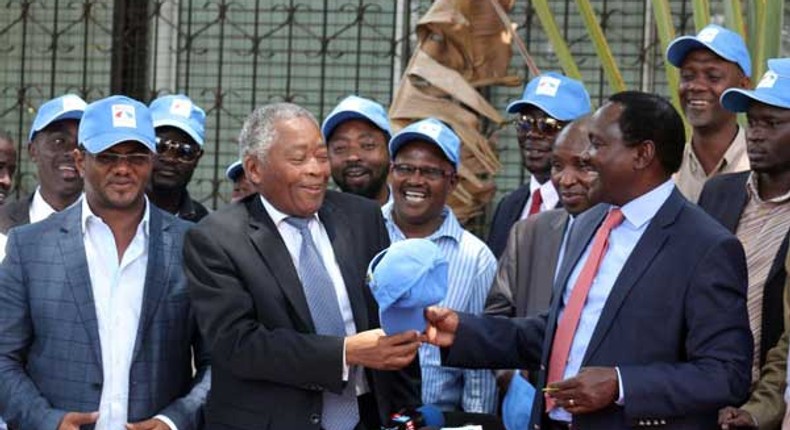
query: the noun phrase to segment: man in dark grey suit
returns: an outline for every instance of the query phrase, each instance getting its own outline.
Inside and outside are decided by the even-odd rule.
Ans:
[[[187,225],[153,206],[145,199],[144,190],[151,173],[155,134],[147,106],[123,96],[113,96],[88,105],[78,132],[80,146],[73,154],[80,174],[85,180],[85,196],[79,203],[40,222],[13,229],[8,238],[8,254],[0,270],[0,412],[11,428],[24,429],[70,430],[79,428],[146,430],[185,430],[202,428],[202,406],[209,387],[209,366],[191,309],[181,262],[182,241]]]
[[[387,336],[379,328],[378,310],[365,281],[368,262],[390,243],[380,209],[374,201],[348,193],[326,191],[330,173],[327,150],[314,117],[303,108],[286,102],[257,108],[247,119],[238,138],[245,172],[258,192],[209,215],[187,234],[184,251],[189,287],[199,324],[212,354],[212,390],[205,409],[209,429],[257,429],[264,428],[298,430],[379,429],[383,420],[395,410],[420,404],[420,369],[415,358],[420,342],[416,331]]]

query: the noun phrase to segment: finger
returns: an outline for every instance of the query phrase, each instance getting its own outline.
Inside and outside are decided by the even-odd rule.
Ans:
[[[386,336],[381,339],[382,343],[386,345],[397,345],[404,344],[419,343],[419,339],[420,335],[415,329],[407,331],[389,336]]]
[[[577,376],[560,381],[550,384],[549,387],[556,390],[561,391],[578,388],[582,384],[578,375]]]
[[[451,313],[450,309],[437,306],[431,306],[426,308],[424,312],[425,317],[429,322],[433,323],[437,323],[442,321],[448,317]]]

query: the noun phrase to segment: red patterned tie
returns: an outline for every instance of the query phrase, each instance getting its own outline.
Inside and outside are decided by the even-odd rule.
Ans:
[[[531,216],[535,214],[540,212],[540,207],[542,203],[542,196],[539,187],[532,193],[532,199],[530,208],[527,216]]]
[[[572,343],[581,315],[588,294],[603,257],[608,247],[608,240],[611,230],[619,225],[623,220],[623,214],[619,208],[614,208],[609,213],[595,235],[590,253],[571,292],[569,300],[559,321],[553,341],[549,364],[547,384],[562,380]],[[546,411],[553,409],[556,403],[546,394]]]

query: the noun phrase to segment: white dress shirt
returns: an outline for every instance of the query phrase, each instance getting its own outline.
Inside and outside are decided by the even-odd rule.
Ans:
[[[308,226],[311,235],[334,286],[347,337],[357,333],[352,308],[345,284],[331,242],[324,226],[316,213],[309,221]],[[289,224],[285,220],[290,217],[276,208],[260,194],[262,204],[277,228],[288,250],[295,267],[299,267],[299,261],[302,239],[299,229]],[[362,372],[355,372],[359,377],[353,378],[357,395],[363,394],[369,391]],[[344,342],[343,361],[343,380],[348,382],[350,370],[346,363]]]
[[[82,199],[81,225],[97,319],[101,347],[103,383],[96,430],[114,430],[123,429],[128,420],[129,387],[129,377],[142,306],[148,257],[148,247],[150,206],[146,197],[144,215],[131,242],[119,262],[114,236],[108,225],[91,211],[86,199]],[[155,416],[175,430],[175,424],[165,416]]]
[[[529,215],[529,213],[532,203],[533,196],[536,189],[540,189],[542,201],[538,212],[542,212],[548,210],[556,208],[559,201],[559,196],[551,180],[547,180],[541,185],[537,180],[533,174],[530,178],[529,188],[530,186],[530,196],[523,207],[520,219],[526,219]]]

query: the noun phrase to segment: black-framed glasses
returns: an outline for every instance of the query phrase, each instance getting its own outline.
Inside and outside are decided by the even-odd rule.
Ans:
[[[536,132],[542,134],[552,134],[557,133],[563,129],[567,123],[550,117],[542,117],[536,118],[530,115],[525,114],[517,117],[513,122],[517,132],[522,133]]]
[[[454,173],[446,171],[440,168],[432,167],[419,167],[403,163],[393,164],[393,171],[397,176],[404,177],[412,177],[418,172],[423,177],[430,180],[439,180],[448,176],[450,176]]]
[[[164,139],[157,137],[156,140],[156,144],[157,154],[161,156],[170,153],[172,157],[182,162],[191,162],[197,159],[201,151],[199,147],[191,142],[179,141],[171,139]]]
[[[125,162],[131,166],[138,167],[146,166],[145,165],[151,162],[151,153],[122,153],[103,152],[96,154],[89,154],[100,164],[106,166],[114,166],[120,164],[121,162]]]

